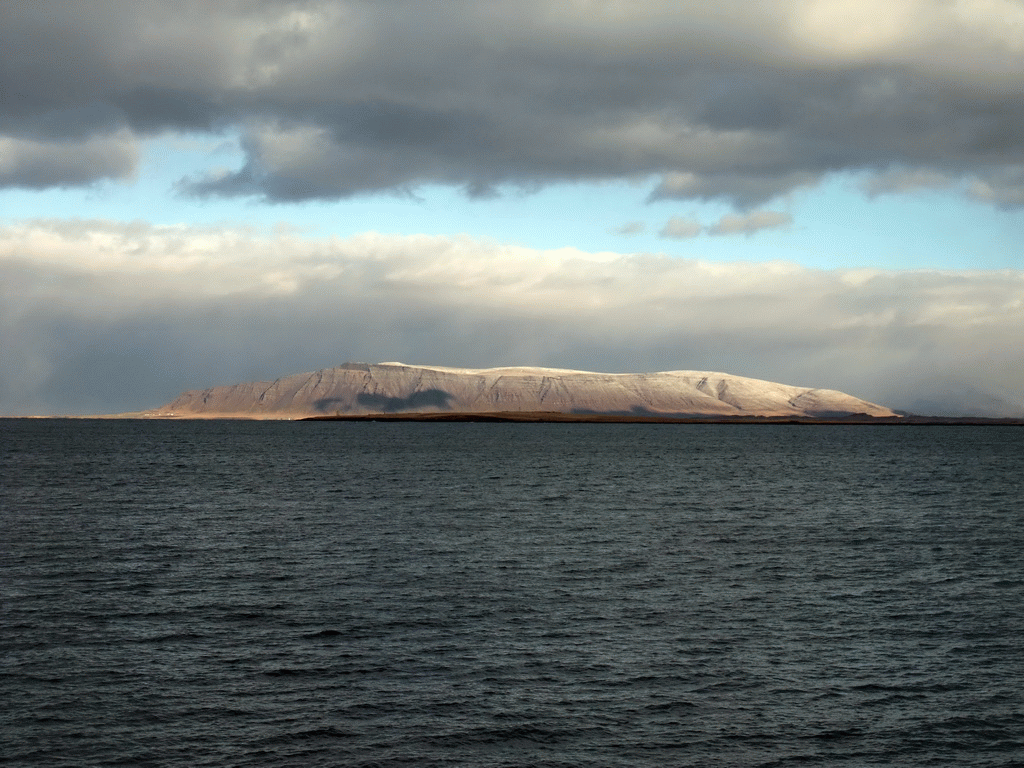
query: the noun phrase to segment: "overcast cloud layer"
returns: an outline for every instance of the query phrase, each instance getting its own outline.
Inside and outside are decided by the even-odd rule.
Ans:
[[[754,209],[795,188],[814,185],[832,171],[859,170],[876,174],[864,183],[869,195],[948,185],[995,206],[1021,207],[1024,199],[1024,6],[1019,0],[674,0],[386,0],[175,2],[161,0],[65,2],[6,0],[0,6],[0,185],[40,189],[131,177],[137,167],[139,138],[180,131],[241,133],[245,165],[180,181],[185,194],[253,196],[269,200],[333,199],[377,191],[408,192],[425,183],[451,184],[483,196],[507,184],[530,187],[556,181],[647,177],[654,198],[726,199],[742,209]]]
[[[922,413],[998,415],[1024,414],[1018,375],[1024,364],[1024,272],[955,272],[820,271],[785,263],[719,264],[649,255],[592,254],[570,249],[542,252],[461,238],[366,234],[348,239],[312,240],[285,233],[264,237],[242,230],[209,230],[98,222],[34,221],[0,230],[0,414],[120,412],[158,406],[186,389],[251,380],[263,380],[349,361],[394,361],[474,367],[508,364],[533,364],[616,372],[686,369],[728,372],[797,385],[838,389],[889,406]]]

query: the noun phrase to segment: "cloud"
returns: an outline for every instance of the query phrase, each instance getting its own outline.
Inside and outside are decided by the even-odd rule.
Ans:
[[[372,232],[345,239],[310,239],[294,234],[84,221],[31,221],[0,229],[0,414],[117,412],[157,406],[186,389],[279,376],[354,361],[394,360],[473,367],[507,364],[535,364],[608,371],[717,370],[800,385],[835,388],[898,408],[984,414],[1024,412],[1024,272],[959,272],[821,271],[781,262],[723,264],[646,254],[589,253],[573,249],[542,251],[461,237],[380,235]]]
[[[974,180],[969,189],[969,195],[976,200],[992,203],[1001,208],[1017,208],[1024,207],[1024,165],[1004,167],[990,172]]]
[[[86,185],[103,180],[124,180],[132,177],[139,157],[139,151],[132,137],[123,130],[111,136],[98,136],[79,141],[71,140],[40,141],[0,137],[0,187],[42,188]]]
[[[743,234],[749,236],[759,231],[787,227],[792,223],[792,216],[786,213],[766,210],[757,210],[742,214],[725,214],[716,224],[705,227],[699,221],[682,217],[672,217],[665,225],[659,233],[663,238],[686,239],[697,237],[703,233],[714,236]]]
[[[757,210],[742,214],[726,214],[715,224],[707,229],[709,235],[717,236],[742,234],[748,236],[762,230],[783,228],[789,226],[792,222],[792,217],[789,213],[767,210]]]
[[[802,171],[786,172],[708,172],[704,173],[686,172],[671,172],[664,174],[660,182],[649,195],[649,200],[682,199],[693,199],[707,201],[722,199],[731,200],[737,207],[748,208],[804,187],[811,187],[820,183],[825,173]]]
[[[644,232],[646,228],[645,222],[640,221],[629,221],[611,230],[612,233],[627,236],[631,236],[640,234]]]
[[[861,187],[869,196],[873,197],[885,194],[896,194],[925,189],[940,189],[949,187],[956,181],[947,174],[927,169],[892,168],[883,172],[871,175],[861,183]]]
[[[660,232],[660,236],[665,238],[682,239],[687,239],[697,237],[701,232],[703,228],[699,221],[682,217],[671,217],[666,223]]]
[[[975,198],[1008,208],[1022,206],[1024,182],[1012,169],[1024,165],[1024,7],[1013,0],[878,0],[662,1],[424,0],[248,0],[204,5],[201,13],[184,13],[171,0],[79,0],[52,6],[28,0],[8,0],[0,27],[0,140],[21,159],[0,176],[0,185],[37,187],[75,185],[129,176],[136,161],[129,147],[140,138],[172,131],[241,134],[242,167],[183,180],[179,188],[195,195],[247,196],[274,201],[333,199],[382,192],[406,193],[424,184],[451,185],[480,196],[505,187],[606,179],[652,179],[652,198],[725,200],[747,211],[838,172],[881,173],[879,190],[903,189],[886,169],[912,169],[921,176],[963,181]],[[89,150],[76,161],[75,147]]]

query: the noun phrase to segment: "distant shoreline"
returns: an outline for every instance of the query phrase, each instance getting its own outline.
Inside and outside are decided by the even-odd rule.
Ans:
[[[631,414],[578,414],[554,412],[494,412],[490,413],[402,413],[330,415],[303,417],[300,421],[385,421],[408,422],[493,422],[516,423],[641,423],[664,424],[773,424],[923,426],[948,425],[1024,426],[1024,419],[972,417],[930,417],[909,415],[900,417],[874,417],[863,415],[835,417],[752,416],[722,417],[645,415]]]
[[[896,417],[874,417],[862,415],[827,417],[779,416],[687,416],[630,414],[541,412],[480,412],[378,413],[313,415],[285,414],[279,415],[234,413],[222,414],[192,414],[156,415],[144,412],[131,412],[122,414],[94,415],[4,416],[0,414],[0,419],[65,420],[206,421],[286,421],[401,422],[502,423],[627,424],[683,424],[706,425],[729,424],[781,425],[930,426],[1024,426],[1024,418],[1000,417],[949,417],[908,415]]]

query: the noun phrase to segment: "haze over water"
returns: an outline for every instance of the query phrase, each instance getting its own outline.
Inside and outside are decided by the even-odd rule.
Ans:
[[[0,758],[6,765],[297,766],[1014,766],[1024,764],[1024,537],[1020,526],[1024,432],[1014,427],[872,427],[3,420],[0,424],[0,521],[3,531],[0,696],[5,703]]]

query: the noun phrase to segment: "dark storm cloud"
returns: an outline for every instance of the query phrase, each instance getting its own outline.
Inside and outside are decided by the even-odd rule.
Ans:
[[[224,112],[207,96],[175,88],[139,86],[118,97],[114,103],[123,113],[131,127],[141,132],[154,132],[169,129],[200,131],[211,131],[219,122],[225,120]]]
[[[540,251],[461,238],[367,234],[347,239],[311,240],[285,234],[262,236],[246,231],[73,221],[35,221],[0,229],[0,413],[119,412],[159,406],[185,389],[275,377],[352,361],[377,362],[388,360],[453,366],[538,365],[608,371],[699,370],[720,371],[798,385],[837,389],[897,408],[986,415],[1024,413],[1018,378],[1024,359],[1024,274],[1012,271],[963,273],[812,270],[792,264],[720,264],[647,255],[590,254],[572,249]]]
[[[533,186],[564,180],[654,177],[653,198],[725,199],[748,209],[844,169],[964,180],[975,198],[1010,208],[1024,204],[1024,50],[1024,7],[1012,0],[941,2],[937,0],[774,0],[766,3],[614,0],[460,2],[235,0],[182,6],[165,0],[49,3],[9,0],[0,7],[0,138],[28,142],[59,157],[71,145],[171,131],[240,131],[247,161],[235,172],[184,180],[180,188],[198,195],[247,195],[273,200],[331,199],[384,190],[407,192],[426,182],[461,186],[471,194],[490,194],[503,185]],[[66,176],[27,168],[5,171],[0,183],[37,186],[85,183],[129,174],[122,160],[71,167]],[[878,189],[900,191],[890,175]]]

